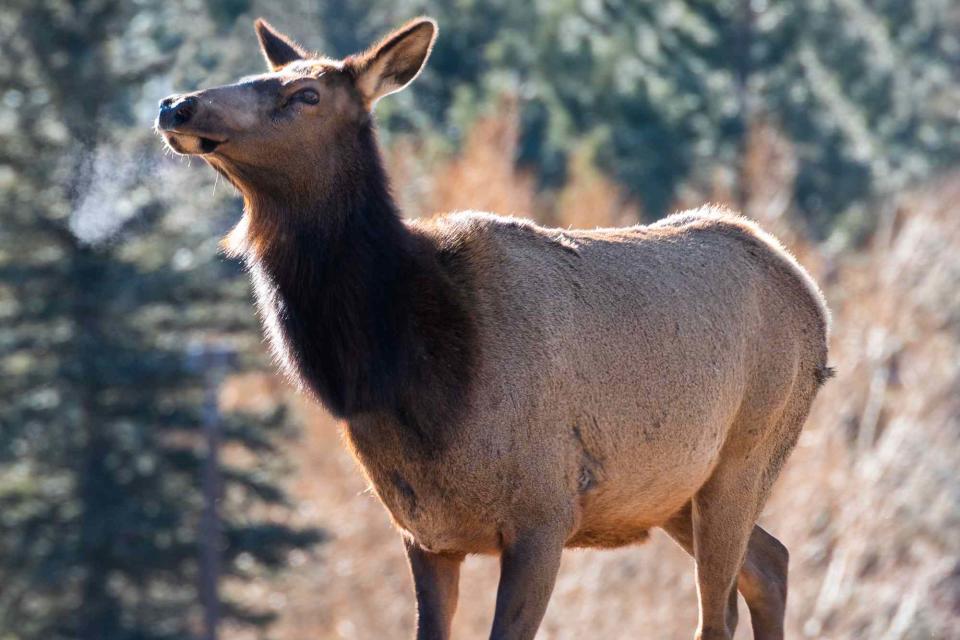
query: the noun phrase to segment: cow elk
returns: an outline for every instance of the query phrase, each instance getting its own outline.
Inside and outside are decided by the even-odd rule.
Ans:
[[[756,523],[770,489],[798,436],[818,388],[832,372],[827,365],[828,310],[817,285],[777,241],[744,218],[712,207],[678,214],[648,226],[590,230],[550,229],[525,220],[469,211],[426,220],[404,220],[392,198],[375,135],[373,109],[380,99],[411,84],[430,55],[438,30],[432,19],[416,18],[365,52],[339,60],[312,55],[259,19],[255,25],[269,73],[162,101],[157,127],[174,152],[199,156],[240,190],[246,212],[223,246],[249,268],[262,324],[281,367],[291,379],[345,423],[346,441],[402,536],[415,583],[418,639],[448,639],[457,602],[459,569],[466,554],[492,554],[500,557],[501,572],[491,639],[532,639],[545,613],[564,547],[612,548],[644,541],[652,528],[662,528],[695,559],[699,602],[698,639],[731,639],[737,620],[737,590],[748,604],[756,639],[782,638],[787,588],[787,549]]]

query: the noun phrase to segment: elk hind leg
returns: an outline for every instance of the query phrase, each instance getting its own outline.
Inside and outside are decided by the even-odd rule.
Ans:
[[[692,518],[692,503],[688,503],[662,527],[669,536],[692,557],[695,557]],[[731,589],[726,616],[726,624],[731,636],[735,633],[738,619],[738,613],[737,590]]]
[[[763,500],[760,474],[742,458],[732,463],[722,463],[692,501],[691,516],[699,605],[698,640],[731,640],[736,622],[735,616],[728,616],[729,611],[736,608],[735,589],[745,558],[757,515]]]
[[[784,622],[786,606],[789,554],[785,545],[758,525],[752,531],[745,562],[738,576],[738,588],[748,605],[755,640],[781,640],[784,636]]]
[[[788,556],[787,549],[775,538],[758,525],[755,525],[750,536],[745,559],[737,577],[737,587],[748,605],[755,640],[782,640],[783,628],[786,601]],[[690,555],[694,556],[691,511],[692,505],[688,503],[684,508],[663,525],[663,529]],[[731,589],[726,616],[726,625],[731,637],[735,630],[738,618],[736,590]]]
[[[775,479],[797,440],[813,394],[795,392],[778,417],[764,428],[744,429],[745,424],[763,424],[760,420],[744,419],[730,431],[721,460],[708,480],[693,498],[690,510],[700,609],[699,637],[703,640],[727,640],[732,637],[732,629],[727,618],[734,586],[741,590],[750,607],[755,638],[769,640],[782,639],[788,556],[785,547],[755,524]],[[752,544],[754,550],[752,556],[747,553]],[[756,440],[754,434],[763,434]]]

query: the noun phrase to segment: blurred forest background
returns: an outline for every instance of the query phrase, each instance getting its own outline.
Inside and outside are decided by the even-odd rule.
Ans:
[[[408,216],[469,208],[529,216],[552,226],[606,226],[651,221],[679,208],[714,200],[741,210],[781,237],[824,286],[836,318],[831,358],[840,375],[825,388],[762,520],[792,551],[789,629],[792,638],[960,638],[960,41],[960,5],[954,0],[452,0],[447,2],[287,0],[5,0],[0,7],[0,640],[186,640],[213,637],[287,640],[410,637],[414,600],[400,542],[339,441],[337,424],[277,381],[260,340],[246,279],[239,266],[217,255],[216,241],[238,218],[241,202],[204,164],[166,156],[151,129],[159,98],[263,70],[250,20],[260,14],[310,47],[338,57],[363,48],[392,26],[423,12],[440,20],[440,37],[429,66],[411,89],[383,101],[377,111],[395,191]],[[568,552],[540,638],[571,638],[691,637],[696,619],[692,562],[662,535],[647,545],[613,552]],[[487,637],[498,565],[472,557],[464,570],[456,638]],[[744,608],[738,638],[750,637]]]

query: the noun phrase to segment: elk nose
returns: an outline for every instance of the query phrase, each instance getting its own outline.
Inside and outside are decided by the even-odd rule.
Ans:
[[[160,102],[160,111],[158,119],[159,128],[166,130],[173,129],[186,123],[191,119],[196,110],[198,102],[196,98],[191,96],[184,97],[180,96],[170,96]]]

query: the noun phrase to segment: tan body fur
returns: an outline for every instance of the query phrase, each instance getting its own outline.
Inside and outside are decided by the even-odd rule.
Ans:
[[[648,529],[662,525],[694,496],[724,455],[750,457],[771,468],[762,484],[775,477],[776,467],[796,438],[826,358],[824,305],[789,257],[750,224],[730,214],[707,209],[692,216],[675,216],[653,226],[589,231],[544,229],[525,221],[482,214],[456,214],[438,222],[412,225],[441,242],[460,244],[483,276],[475,291],[481,355],[475,389],[449,451],[439,460],[419,459],[416,452],[378,442],[368,448],[348,430],[351,446],[398,525],[431,551],[494,553],[528,520],[548,516],[568,522],[567,546],[612,547],[644,540]],[[379,435],[404,428],[382,420],[374,428]]]
[[[457,602],[460,564],[467,553],[499,554],[502,568],[491,639],[531,640],[546,610],[564,547],[614,547],[643,541],[652,527],[661,527],[696,560],[701,640],[730,640],[737,624],[737,591],[748,602],[755,639],[782,639],[787,587],[787,549],[756,523],[769,491],[800,432],[818,387],[832,374],[827,365],[828,311],[818,287],[777,241],[743,218],[711,208],[675,215],[653,225],[591,231],[546,229],[524,220],[466,212],[426,221],[402,221],[380,159],[371,112],[379,99],[411,83],[425,63],[437,34],[434,21],[417,18],[362,54],[337,61],[309,54],[260,20],[256,29],[271,72],[230,85],[162,100],[157,127],[174,152],[200,156],[242,192],[245,216],[224,242],[229,253],[243,259],[250,271],[264,328],[283,371],[345,423],[346,440],[402,533],[417,595],[417,640],[447,640]]]

